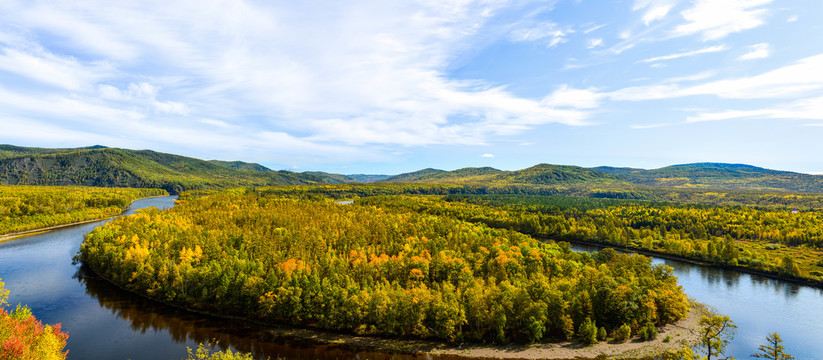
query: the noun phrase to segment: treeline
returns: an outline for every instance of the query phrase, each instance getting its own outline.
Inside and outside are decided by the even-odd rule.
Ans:
[[[0,230],[0,234],[36,229],[75,222],[109,217],[118,214],[133,201],[140,198],[152,196],[167,195],[166,191],[157,189],[101,188],[77,187],[34,186],[0,185]]]
[[[363,199],[364,204],[393,207],[450,217],[559,240],[584,241],[655,251],[730,266],[742,266],[786,276],[821,281],[823,266],[823,212],[808,210],[795,213],[787,209],[758,208],[737,206],[727,207],[703,205],[575,198],[570,197],[502,196],[451,196],[442,197],[416,197],[412,198],[382,197]]]
[[[634,333],[683,318],[688,310],[687,298],[668,266],[651,264],[649,257],[618,254],[611,249],[592,255],[570,251],[567,243],[539,242],[523,234],[441,216],[370,204],[338,205],[327,199],[296,199],[250,191],[235,190],[188,198],[166,212],[151,210],[110,222],[89,234],[81,248],[80,259],[97,273],[126,288],[162,301],[222,315],[236,315],[267,322],[286,323],[367,334],[440,339],[451,341],[529,342],[590,337],[592,328],[602,335],[631,329]]]
[[[638,185],[610,185],[581,183],[554,185],[533,185],[511,184],[505,185],[441,183],[373,183],[371,184],[343,184],[308,186],[284,186],[255,188],[254,191],[260,194],[267,194],[297,198],[328,198],[345,199],[383,195],[505,195],[532,197],[561,197],[584,198],[598,200],[620,200],[718,206],[730,207],[739,206],[776,209],[795,208],[802,210],[823,209],[823,194],[795,194],[782,192],[668,188],[661,188]]]

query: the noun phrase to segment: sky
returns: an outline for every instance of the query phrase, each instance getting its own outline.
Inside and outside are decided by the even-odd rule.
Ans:
[[[818,0],[571,0],[269,1],[213,0],[77,1],[0,0],[0,143],[40,147],[105,146],[159,151],[199,158],[256,162],[277,170],[394,174],[432,167],[446,170],[483,166],[513,171],[540,163],[651,168],[694,162],[744,163],[774,169],[823,174],[823,2]]]

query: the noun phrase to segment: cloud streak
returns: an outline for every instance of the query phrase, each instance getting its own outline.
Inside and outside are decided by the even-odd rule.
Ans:
[[[708,53],[722,52],[728,50],[728,47],[725,45],[718,45],[697,50],[686,52],[677,53],[668,55],[661,56],[640,60],[639,62],[643,63],[647,63],[663,61],[681,58],[686,57],[690,57]]]

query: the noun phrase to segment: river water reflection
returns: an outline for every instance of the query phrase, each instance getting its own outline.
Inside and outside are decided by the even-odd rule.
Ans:
[[[797,359],[823,359],[823,290],[760,276],[696,265],[674,260],[654,258],[653,263],[663,263],[673,267],[681,285],[690,297],[715,308],[719,313],[728,315],[738,327],[736,334],[726,353],[740,360],[749,358],[765,340],[767,333],[776,332],[780,334],[787,352]],[[596,251],[597,247],[573,245],[572,249],[578,251]]]
[[[274,337],[266,329],[236,321],[228,321],[186,312],[135,296],[84,272],[79,265],[72,264],[72,257],[78,250],[84,235],[103,221],[21,238],[0,244],[0,276],[11,293],[9,304],[26,303],[38,318],[47,323],[61,323],[70,336],[68,340],[69,359],[181,359],[186,357],[186,347],[196,348],[198,343],[217,338],[222,346],[253,353],[256,358],[319,359],[423,359],[427,356],[401,356],[332,345],[317,345],[306,341]],[[788,351],[798,359],[823,359],[823,290],[751,275],[699,266],[668,260],[654,259],[673,267],[687,293],[698,301],[712,305],[720,312],[729,315],[740,328],[728,351],[738,359],[748,358],[764,340],[767,333],[776,331],[780,333]],[[132,204],[133,209],[154,206],[164,209],[173,205],[175,196],[139,200]],[[592,251],[593,247],[573,246],[577,251]],[[452,357],[439,357],[444,360]]]

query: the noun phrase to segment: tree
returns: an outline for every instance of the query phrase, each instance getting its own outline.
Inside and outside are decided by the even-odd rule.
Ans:
[[[735,328],[738,328],[733,323],[728,316],[724,315],[705,316],[705,314],[698,323],[701,327],[700,332],[699,346],[701,352],[705,352],[706,356],[705,359],[710,360],[715,356],[721,356],[726,346],[734,336]]]
[[[588,317],[586,317],[579,327],[578,335],[581,342],[587,345],[592,345],[597,343],[597,336],[598,330],[595,322]]]
[[[759,346],[759,352],[751,355],[752,357],[759,358],[763,358],[775,360],[783,360],[796,359],[792,356],[784,352],[784,347],[782,344],[782,340],[777,332],[773,332],[768,335],[766,339],[768,344]]]

